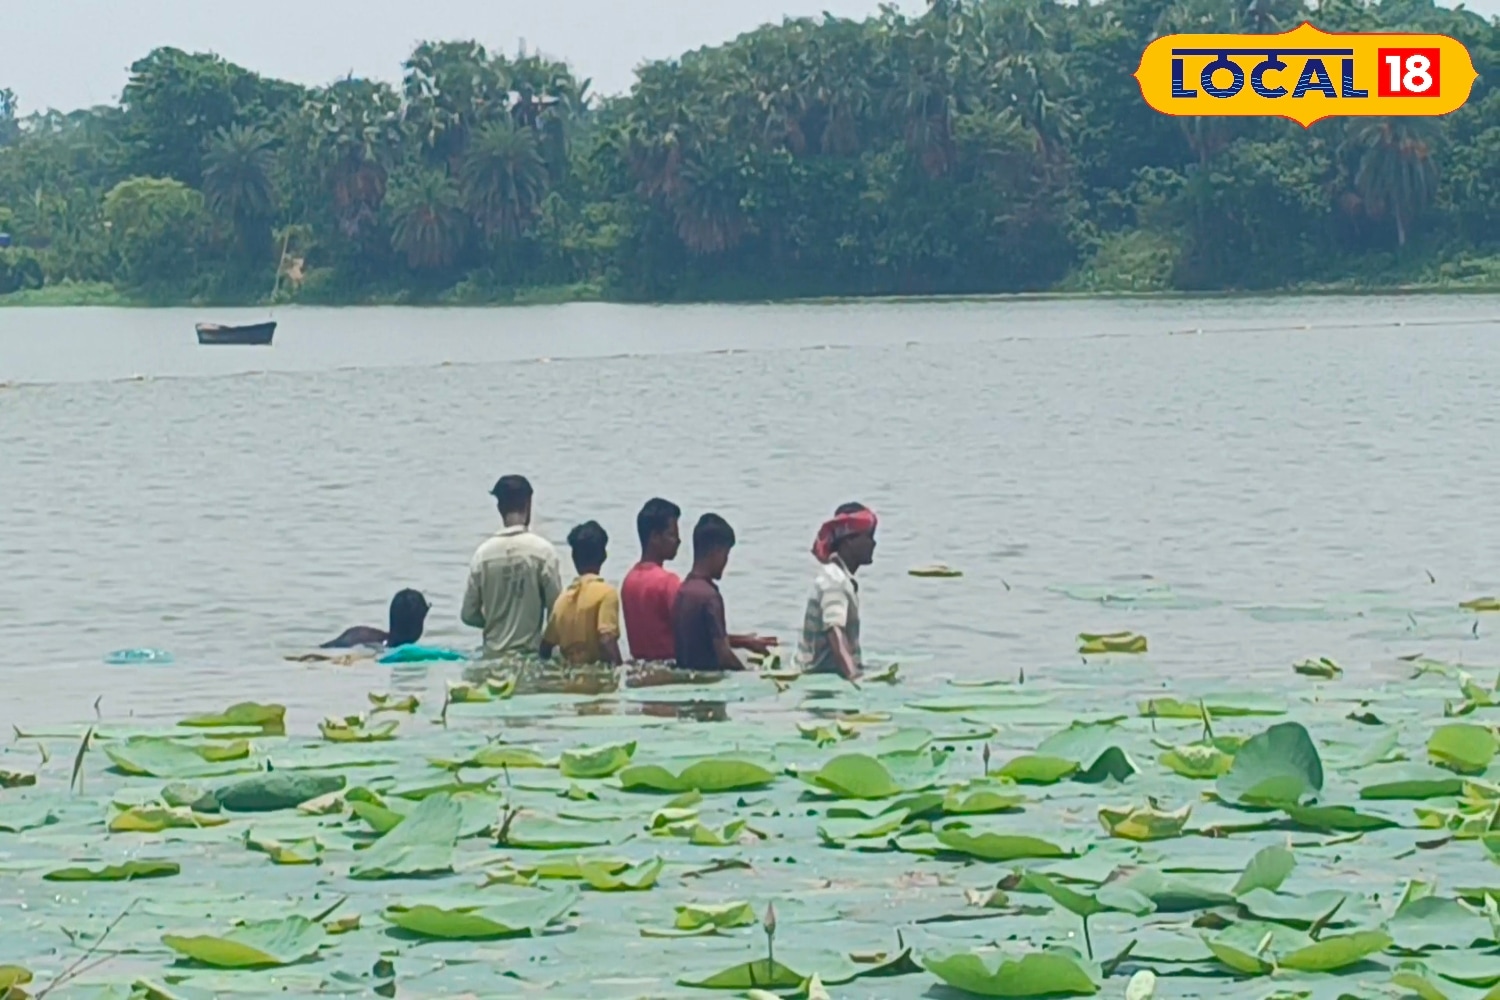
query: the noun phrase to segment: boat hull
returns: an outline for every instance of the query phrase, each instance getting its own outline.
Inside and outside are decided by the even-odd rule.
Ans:
[[[239,326],[223,326],[216,324],[196,324],[196,330],[199,345],[222,345],[265,346],[271,344],[277,323],[272,321],[267,323]]]

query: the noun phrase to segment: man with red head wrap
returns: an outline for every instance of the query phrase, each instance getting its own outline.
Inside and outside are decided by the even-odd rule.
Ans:
[[[859,639],[860,624],[858,584],[853,577],[858,569],[873,562],[877,516],[862,504],[848,503],[839,507],[834,516],[820,528],[812,550],[820,565],[806,608],[796,661],[804,672],[835,673],[853,681],[862,667]]]

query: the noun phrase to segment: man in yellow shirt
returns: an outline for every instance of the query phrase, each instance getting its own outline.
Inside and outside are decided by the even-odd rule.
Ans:
[[[574,528],[567,538],[578,577],[556,600],[542,639],[540,652],[544,659],[549,658],[554,649],[560,649],[564,661],[572,665],[603,663],[617,666],[623,662],[620,647],[620,604],[618,591],[599,576],[607,554],[608,533],[596,522],[590,521]]]

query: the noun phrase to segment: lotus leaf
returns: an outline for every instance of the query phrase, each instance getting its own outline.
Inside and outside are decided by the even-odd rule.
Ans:
[[[173,808],[159,805],[142,805],[127,809],[117,814],[109,823],[109,831],[114,832],[135,832],[154,833],[176,828],[197,828],[217,826],[227,823],[227,819],[216,815],[197,813],[186,807]]]
[[[58,869],[45,874],[43,878],[49,881],[64,881],[68,882],[89,881],[114,882],[169,877],[180,873],[182,867],[177,862],[156,860],[132,860],[122,864],[97,867],[74,867]]]
[[[646,791],[678,794],[691,791],[709,794],[760,788],[773,783],[776,775],[757,764],[743,760],[727,758],[710,758],[692,763],[676,774],[659,765],[633,765],[622,770],[618,776],[623,788],[629,791]]]
[[[448,940],[483,940],[522,936],[537,936],[566,917],[579,898],[575,889],[556,891],[536,890],[507,902],[475,907],[445,908],[429,905],[393,905],[384,912],[385,919],[403,930],[421,937]]]
[[[271,733],[284,731],[286,707],[278,704],[261,704],[253,702],[242,702],[231,706],[222,712],[197,715],[182,720],[180,724],[185,727],[200,728],[252,727]]]
[[[676,907],[675,928],[685,931],[694,931],[707,927],[722,929],[750,926],[758,922],[758,918],[750,904],[745,902],[731,902],[722,904],[684,904]]]
[[[1306,729],[1299,723],[1289,722],[1275,725],[1247,741],[1236,754],[1231,769],[1217,781],[1219,795],[1228,802],[1252,806],[1272,806],[1296,805],[1321,791],[1324,780],[1322,760]]]
[[[1459,774],[1471,775],[1483,773],[1496,755],[1497,743],[1494,733],[1486,727],[1461,723],[1453,723],[1438,727],[1429,740],[1427,750],[1433,764]]]
[[[1261,849],[1254,855],[1232,890],[1233,895],[1239,897],[1258,888],[1274,892],[1284,883],[1296,866],[1296,858],[1292,851],[1283,847],[1272,846]]]
[[[375,712],[397,712],[411,714],[416,713],[421,703],[420,698],[416,695],[400,695],[384,692],[372,692],[368,694],[368,699]]]
[[[1104,807],[1098,811],[1101,823],[1111,836],[1138,841],[1150,841],[1180,836],[1191,813],[1191,806],[1185,806],[1174,812],[1161,811],[1153,805],[1116,809]]]
[[[1098,634],[1082,633],[1078,635],[1079,653],[1086,655],[1117,653],[1137,654],[1147,652],[1147,641],[1145,637],[1132,632],[1118,632],[1120,633]]]
[[[335,717],[325,718],[319,725],[320,732],[325,739],[331,742],[348,743],[360,743],[393,740],[400,725],[396,720],[389,720],[370,726],[366,717],[362,715],[341,718]]]
[[[259,836],[252,831],[247,831],[245,838],[246,846],[251,850],[266,854],[277,865],[295,865],[316,864],[321,861],[323,846],[315,837],[286,842],[272,838]]]
[[[374,879],[408,877],[451,871],[454,848],[463,824],[463,809],[450,795],[440,794],[422,800],[405,820],[380,838],[362,856],[349,875],[355,879]]]
[[[1004,862],[1027,858],[1062,858],[1074,856],[1072,852],[1044,839],[1022,835],[1008,835],[991,832],[972,832],[964,826],[950,825],[935,831],[936,839],[943,848],[991,862]]]
[[[606,862],[593,862],[581,859],[578,863],[580,877],[594,889],[600,891],[644,891],[654,887],[665,867],[665,862],[660,858],[621,870]]]
[[[293,916],[281,919],[248,923],[221,935],[187,936],[168,934],[161,939],[169,948],[194,961],[219,968],[234,969],[247,969],[285,966],[308,958],[317,953],[326,938],[326,930],[320,925],[300,916]]]
[[[700,980],[678,979],[678,985],[690,988],[713,990],[789,989],[801,987],[808,979],[801,974],[768,958],[735,966]]]
[[[1016,783],[1041,785],[1054,784],[1078,773],[1079,765],[1077,761],[1064,758],[1031,754],[1017,757],[1006,763],[998,773],[1000,777]]]
[[[122,742],[103,744],[103,750],[118,769],[125,774],[166,778],[193,777],[227,773],[255,766],[247,761],[252,748],[247,740],[238,739],[220,743],[209,742],[195,743],[156,737],[135,737]]]
[[[629,765],[636,750],[637,743],[631,742],[592,748],[580,748],[564,751],[560,759],[560,771],[566,777],[578,779],[599,779],[611,777]]]
[[[1320,679],[1334,679],[1343,675],[1343,669],[1333,661],[1325,657],[1323,658],[1305,660],[1294,665],[1294,671],[1299,674]]]
[[[1233,762],[1234,757],[1211,744],[1191,744],[1174,747],[1163,753],[1159,759],[1162,764],[1181,776],[1197,780],[1214,780],[1228,772]]]
[[[1098,993],[1098,986],[1080,960],[1064,952],[1036,952],[1015,958],[966,952],[925,958],[923,963],[930,972],[949,985],[972,995],[1011,998],[1088,996]]]
[[[907,570],[910,576],[921,578],[957,578],[963,576],[962,572],[941,564],[933,564],[933,565],[918,567]]]

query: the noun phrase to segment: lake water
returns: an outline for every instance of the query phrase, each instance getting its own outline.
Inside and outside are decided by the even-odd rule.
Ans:
[[[477,638],[456,620],[468,556],[497,521],[487,490],[500,473],[524,472],[536,486],[537,528],[559,544],[576,521],[597,518],[612,535],[607,576],[617,581],[637,555],[632,517],[645,498],[663,494],[685,508],[685,530],[708,509],[726,515],[740,535],[724,586],[731,628],[795,638],[813,565],[808,549],[818,523],[842,500],[861,499],[881,514],[878,560],[863,576],[866,656],[899,661],[910,678],[1027,676],[1092,680],[1137,697],[1164,686],[1285,687],[1294,660],[1326,654],[1365,678],[1406,653],[1486,663],[1489,631],[1454,610],[1459,600],[1500,590],[1496,377],[1500,370],[1500,298],[1400,297],[1162,302],[1037,301],[717,307],[576,306],[503,310],[283,309],[274,348],[198,348],[189,311],[0,310],[0,679],[0,725],[87,719],[95,714],[163,718],[248,698],[284,700],[301,730],[323,713],[358,709],[367,690],[389,684],[384,667],[292,664],[284,660],[354,624],[381,624],[392,592],[413,585],[431,598],[430,641],[469,647]],[[1152,652],[1124,667],[1079,661],[1075,634],[1124,628],[1148,634]],[[1089,604],[1048,588],[1141,586],[1168,584],[1188,608]],[[104,667],[108,651],[144,645],[172,651],[173,666]],[[962,580],[916,580],[905,571],[938,560],[964,570]],[[226,311],[221,322],[264,316]]]

